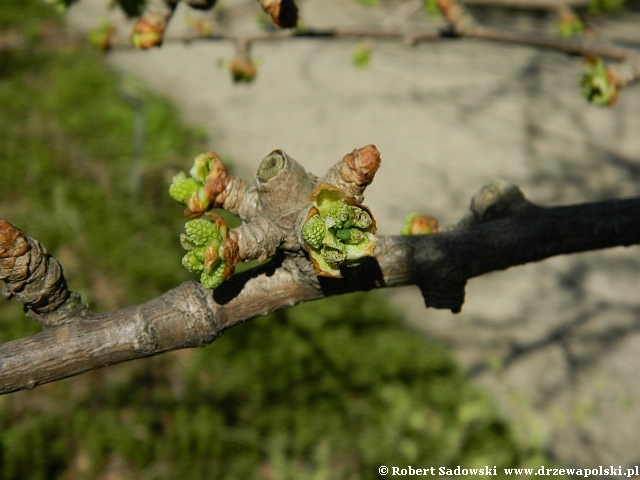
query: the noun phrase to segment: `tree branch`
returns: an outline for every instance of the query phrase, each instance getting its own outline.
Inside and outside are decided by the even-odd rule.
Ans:
[[[81,308],[61,324],[48,328],[39,334],[0,345],[0,394],[28,388],[116,363],[159,354],[176,349],[202,346],[211,343],[228,328],[256,317],[306,301],[345,293],[406,285],[419,285],[428,306],[459,311],[463,303],[465,283],[469,278],[558,255],[640,243],[640,198],[604,201],[578,205],[544,208],[529,203],[511,189],[508,196],[495,192],[494,184],[486,187],[475,197],[471,215],[452,230],[430,235],[403,237],[392,236],[379,238],[375,256],[358,267],[343,268],[343,279],[317,277],[309,260],[302,252],[292,255],[277,254],[269,264],[234,276],[213,292],[194,282],[187,282],[148,303],[98,315]],[[1,278],[10,277],[5,268]]]

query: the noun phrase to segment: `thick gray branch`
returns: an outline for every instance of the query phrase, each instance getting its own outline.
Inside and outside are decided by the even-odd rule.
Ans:
[[[344,279],[317,278],[306,256],[275,258],[270,264],[233,277],[213,293],[195,282],[188,282],[145,304],[99,315],[82,311],[68,323],[52,327],[36,335],[0,345],[0,393],[7,393],[78,374],[88,370],[181,348],[201,346],[210,343],[230,327],[258,316],[302,302],[333,295],[378,288],[415,284],[421,288],[427,305],[459,311],[463,301],[466,280],[486,273],[558,255],[640,243],[640,199],[627,199],[563,207],[543,208],[531,205],[517,208],[507,216],[432,235],[407,237],[381,237],[375,256],[359,267],[344,269]]]

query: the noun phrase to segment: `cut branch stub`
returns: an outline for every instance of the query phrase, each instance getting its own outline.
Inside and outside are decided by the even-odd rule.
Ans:
[[[300,245],[296,233],[296,222],[301,211],[306,210],[309,206],[309,200],[317,180],[315,176],[311,175],[294,159],[281,150],[274,150],[262,160],[255,178],[256,190],[258,194],[260,215],[267,218],[283,232],[282,248],[292,251],[300,251]]]

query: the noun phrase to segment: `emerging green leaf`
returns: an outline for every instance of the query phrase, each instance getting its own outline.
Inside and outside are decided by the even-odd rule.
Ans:
[[[198,191],[202,186],[202,184],[193,178],[187,178],[183,171],[174,176],[168,192],[172,198],[181,203],[185,204],[192,194]]]
[[[582,91],[583,96],[593,103],[602,106],[614,104],[617,99],[617,92],[616,88],[612,83],[608,75],[605,67],[602,61],[599,57],[588,57],[585,66],[585,72],[581,81]]]

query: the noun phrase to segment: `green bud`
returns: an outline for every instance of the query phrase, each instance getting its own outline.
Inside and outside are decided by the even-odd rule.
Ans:
[[[581,81],[582,91],[583,96],[593,103],[602,106],[614,104],[617,99],[617,92],[616,88],[611,82],[609,78],[605,67],[602,61],[599,57],[589,57],[585,66],[585,72]]]
[[[206,182],[207,175],[208,175],[211,163],[211,158],[206,154],[201,154],[195,158],[193,166],[190,171],[190,175],[196,180],[202,183]]]
[[[365,234],[360,230],[356,228],[350,228],[348,229],[343,229],[336,231],[336,237],[341,241],[346,244],[357,244],[365,239]]]
[[[200,188],[200,189],[192,193],[190,197],[186,200],[186,205],[189,210],[195,214],[200,215],[205,212],[208,208],[210,204],[209,198],[204,188]]]
[[[202,187],[202,184],[192,178],[187,178],[184,172],[180,172],[174,176],[168,192],[172,198],[184,205],[190,197]]]
[[[181,235],[180,233],[180,242],[182,247],[186,250],[191,250],[196,247],[196,245],[190,241],[188,236],[186,234],[182,233]]]
[[[558,35],[564,38],[569,38],[581,35],[585,29],[585,25],[579,18],[574,15],[567,15],[559,19],[558,26]]]
[[[350,216],[352,225],[363,230],[370,228],[372,224],[372,220],[369,214],[364,210],[358,207],[350,206]]]
[[[331,185],[325,184],[319,184],[312,196],[314,203],[316,214],[312,210],[311,215],[302,227],[302,237],[318,275],[333,277],[341,277],[339,266],[344,265],[349,266],[356,265],[368,256],[373,256],[377,238],[375,234],[375,223],[365,207],[360,205],[352,199],[346,198],[342,191]]]
[[[348,265],[352,266],[360,264],[365,258],[374,255],[375,246],[377,242],[377,238],[373,233],[367,232],[363,232],[363,240],[358,243],[345,245],[346,255],[346,260],[349,261]]]
[[[341,230],[337,230],[335,234],[337,238],[341,241],[346,242],[351,238],[351,234],[349,229],[339,229]]]
[[[215,214],[206,214],[213,220],[199,219],[191,220],[185,224],[186,233],[180,236],[182,246],[189,251],[182,259],[183,266],[193,272],[201,272],[201,283],[207,288],[216,288],[233,273],[234,267],[223,254],[230,254],[224,248],[229,248],[229,244],[224,242],[228,234],[228,228],[223,218]],[[238,260],[230,260],[234,263]]]
[[[342,251],[327,247],[323,247],[321,251],[322,257],[329,263],[338,265],[342,263],[346,258],[346,253]]]
[[[350,213],[347,205],[342,202],[333,202],[326,206],[321,213],[323,216],[327,228],[341,228],[350,218]]]
[[[330,229],[323,239],[322,244],[336,250],[345,250],[344,244],[340,240],[334,233],[333,229]]]
[[[215,224],[203,219],[196,219],[187,222],[185,225],[186,233],[190,241],[197,246],[205,246],[210,240],[214,239],[220,242],[222,241],[222,237]]]
[[[188,270],[192,272],[196,272],[202,270],[203,270],[204,266],[202,261],[198,259],[193,251],[189,251],[184,256],[182,260],[183,266]]]
[[[206,248],[203,246],[201,247],[196,247],[192,250],[191,251],[196,259],[201,263],[204,263],[205,253]],[[201,268],[199,268],[199,270],[205,267],[204,266]]]
[[[439,225],[437,219],[430,215],[418,213],[411,213],[405,217],[405,222],[401,230],[401,235],[411,236],[412,235],[421,235],[435,233],[439,231]]]
[[[219,265],[221,261],[220,252],[219,252],[221,244],[217,239],[212,239],[206,246],[203,259],[204,267],[204,272],[211,272]]]
[[[302,237],[310,246],[317,249],[321,248],[323,239],[327,233],[324,221],[319,215],[314,215],[304,224],[302,231]]]
[[[89,33],[89,41],[91,45],[103,51],[107,51],[111,48],[112,38],[115,33],[115,28],[107,19],[102,19],[100,26]]]
[[[226,269],[226,265],[222,262],[218,267],[210,272],[203,271],[201,275],[201,281],[202,285],[206,288],[213,289],[217,288],[219,285],[223,283]]]
[[[356,45],[353,51],[353,58],[352,56],[354,66],[361,69],[365,69],[370,65],[371,61],[371,46],[365,43],[361,43]]]

